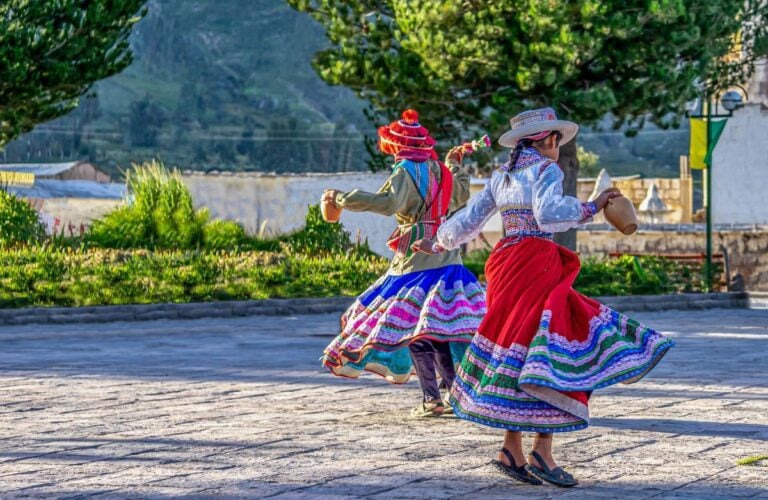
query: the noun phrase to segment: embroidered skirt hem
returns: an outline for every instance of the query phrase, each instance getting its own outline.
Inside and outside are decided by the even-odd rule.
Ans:
[[[385,275],[360,296],[344,314],[341,321],[341,332],[324,351],[322,362],[335,375],[354,378],[367,371],[380,375],[393,384],[406,383],[414,371],[407,345],[417,340],[424,339],[450,343],[454,360],[458,365],[477,330],[485,312],[485,300],[483,288],[473,275],[461,265],[450,265],[439,268],[399,275]]]
[[[579,270],[578,256],[552,242],[530,237],[512,246],[494,250],[485,269],[489,278],[488,313],[465,355],[451,392],[451,402],[458,417],[485,425],[514,431],[561,432],[582,429],[589,425],[589,399],[592,391],[615,384],[636,382],[651,370],[674,344],[658,332],[575,291],[571,286]]]

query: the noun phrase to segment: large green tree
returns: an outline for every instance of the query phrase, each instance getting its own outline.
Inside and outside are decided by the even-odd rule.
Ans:
[[[745,80],[753,71],[755,59],[765,54],[768,8],[765,1],[735,0],[467,0],[287,0],[295,9],[309,13],[325,27],[330,46],[317,54],[314,65],[321,77],[330,84],[347,86],[369,102],[368,117],[375,122],[386,121],[407,106],[418,109],[426,126],[442,141],[453,141],[482,130],[497,136],[506,128],[508,118],[525,108],[552,105],[561,116],[589,126],[611,115],[616,127],[626,126],[629,132],[639,130],[648,119],[663,127],[677,126],[687,103],[697,97],[704,81],[709,89],[722,89]],[[561,151],[561,164],[566,174],[566,191],[574,192],[578,170],[575,142]],[[564,242],[575,244],[575,234]]]
[[[30,131],[35,125],[66,114],[77,106],[79,97],[86,93],[94,82],[120,72],[132,62],[128,38],[134,24],[144,15],[143,6],[147,0],[3,0],[0,4],[0,147],[22,133]]]

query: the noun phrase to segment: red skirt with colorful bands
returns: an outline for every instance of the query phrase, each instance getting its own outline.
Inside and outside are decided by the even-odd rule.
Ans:
[[[502,240],[492,253],[486,265],[488,311],[461,364],[452,390],[451,401],[457,416],[482,424],[514,431],[557,432],[577,430],[587,427],[589,421],[588,400],[592,391],[618,383],[634,383],[650,371],[674,343],[659,333],[575,291],[572,285],[580,269],[578,255],[544,238],[526,237],[515,243]]]

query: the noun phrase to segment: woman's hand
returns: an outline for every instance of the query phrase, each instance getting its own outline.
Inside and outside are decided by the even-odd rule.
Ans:
[[[335,208],[339,208],[336,202],[337,195],[343,192],[338,190],[332,189],[326,189],[323,193],[321,197],[321,202],[325,203]]]
[[[446,163],[452,159],[458,162],[458,163],[462,163],[464,157],[470,155],[474,152],[474,149],[470,143],[467,143],[462,145],[454,147],[447,153],[446,158]]]
[[[439,253],[435,247],[434,242],[429,239],[421,239],[412,244],[411,249],[416,252],[420,252],[432,255]]]
[[[594,200],[598,212],[604,209],[608,202],[611,199],[623,196],[623,195],[619,189],[614,187],[611,187],[601,192],[599,196]]]

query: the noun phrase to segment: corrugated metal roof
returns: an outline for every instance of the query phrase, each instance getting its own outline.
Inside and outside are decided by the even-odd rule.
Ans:
[[[38,179],[34,185],[26,186],[20,186],[9,185],[6,189],[10,192],[24,198],[40,198],[44,199],[57,198],[71,198],[122,199],[125,195],[125,185],[116,183],[101,183],[93,181],[77,180],[60,180]]]
[[[29,173],[33,174],[37,177],[45,177],[54,176],[73,168],[81,162],[74,161],[76,162],[52,163],[39,163],[17,164],[0,164],[0,170],[24,173]]]

